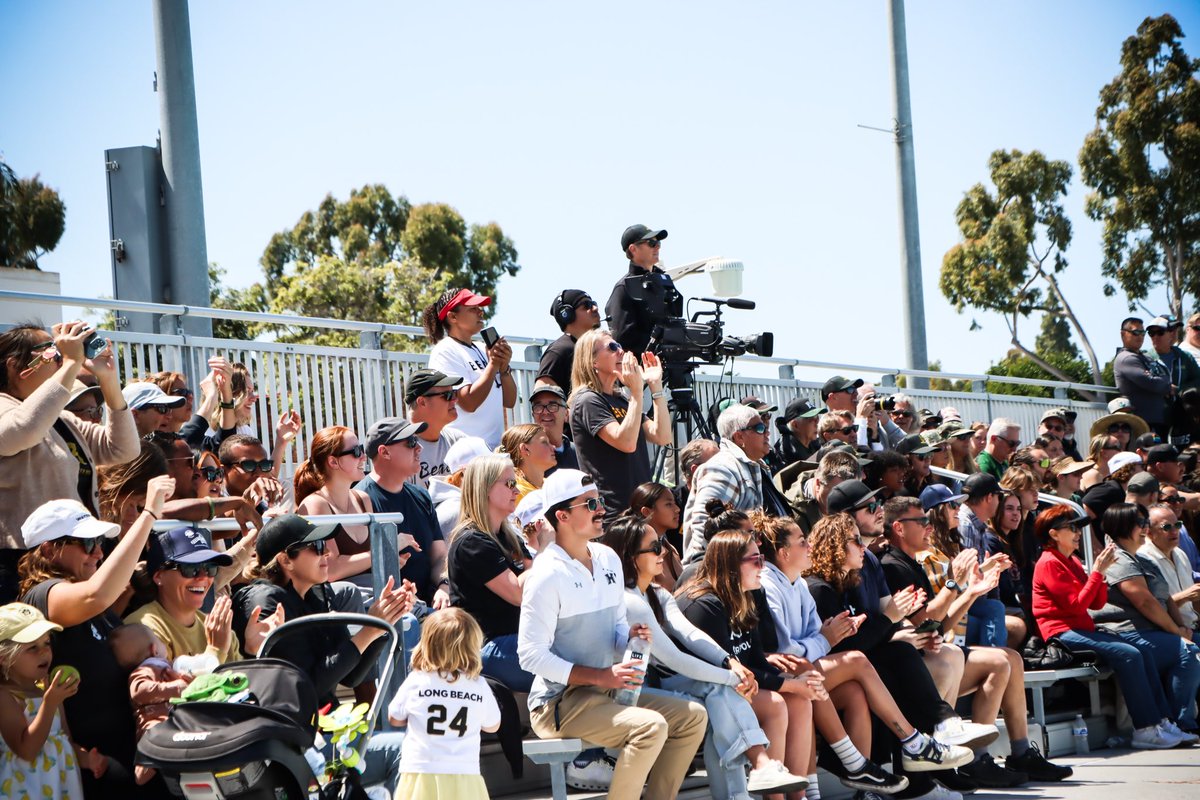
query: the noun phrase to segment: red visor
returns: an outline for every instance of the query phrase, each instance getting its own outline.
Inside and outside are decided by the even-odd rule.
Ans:
[[[438,312],[438,319],[444,321],[448,313],[460,306],[464,306],[477,307],[490,305],[491,301],[490,297],[476,294],[468,289],[460,289]]]

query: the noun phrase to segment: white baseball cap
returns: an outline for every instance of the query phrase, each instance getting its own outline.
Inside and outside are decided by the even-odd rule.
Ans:
[[[1130,409],[1133,407],[1129,398],[1123,396],[1119,396],[1109,401],[1107,408],[1110,414],[1114,414],[1124,410]]]
[[[1141,456],[1134,452],[1127,451],[1123,451],[1112,457],[1108,460],[1108,465],[1110,473],[1114,472],[1126,465],[1143,463]]]
[[[477,457],[489,455],[492,453],[482,438],[469,436],[458,440],[449,448],[443,461],[452,473],[464,468]]]
[[[130,409],[136,410],[152,404],[161,404],[172,408],[181,406],[187,401],[185,397],[166,394],[154,383],[140,381],[129,384],[123,388],[122,393]]]
[[[589,475],[579,470],[559,469],[546,478],[541,490],[543,507],[548,508],[580,496],[597,488]]]
[[[542,490],[534,490],[525,495],[515,508],[515,514],[523,528],[543,516],[544,509],[543,494]]]
[[[120,531],[120,525],[98,520],[77,500],[59,499],[46,502],[33,511],[21,526],[22,534],[27,547],[32,548],[44,543],[67,537],[86,539],[116,537]]]

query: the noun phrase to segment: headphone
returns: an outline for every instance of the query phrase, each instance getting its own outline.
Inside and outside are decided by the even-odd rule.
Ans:
[[[575,307],[565,301],[565,290],[555,299],[553,315],[561,328],[565,328],[575,321],[577,315]]]

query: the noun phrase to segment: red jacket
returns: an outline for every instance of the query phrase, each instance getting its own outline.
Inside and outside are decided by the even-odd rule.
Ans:
[[[1076,556],[1066,557],[1051,544],[1045,547],[1034,569],[1032,608],[1041,636],[1045,640],[1069,630],[1094,631],[1096,626],[1086,611],[1100,609],[1106,604],[1107,587],[1103,574],[1098,572],[1086,573],[1080,560]]]

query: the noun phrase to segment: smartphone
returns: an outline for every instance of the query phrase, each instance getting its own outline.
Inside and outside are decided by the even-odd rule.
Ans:
[[[94,330],[84,341],[85,356],[89,359],[95,359],[107,346],[107,339],[101,334],[102,332]]]
[[[921,634],[935,632],[941,629],[941,622],[937,620],[928,618],[914,628],[914,632]]]
[[[489,349],[497,343],[500,337],[495,328],[493,327],[487,327],[480,334],[485,345],[485,349]]]

